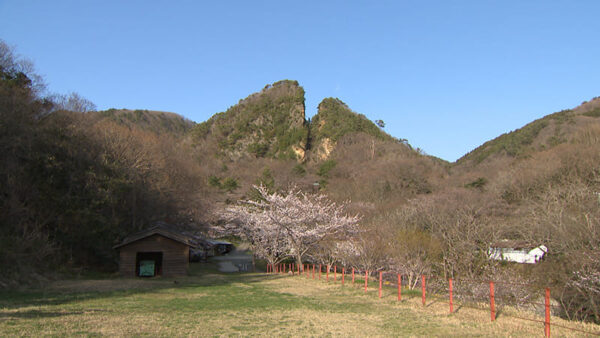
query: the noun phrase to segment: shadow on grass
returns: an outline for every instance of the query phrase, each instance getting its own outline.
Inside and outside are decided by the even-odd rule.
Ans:
[[[75,315],[80,315],[85,313],[98,312],[112,312],[108,310],[92,309],[87,309],[84,311],[49,311],[33,310],[16,312],[4,313],[0,313],[0,320],[17,319],[22,319],[45,318],[52,318],[64,316]]]
[[[68,285],[59,289],[49,288],[26,290],[0,290],[0,308],[7,310],[31,306],[48,306],[59,305],[88,300],[137,295],[150,293],[165,289],[180,289],[204,287],[215,287],[224,286],[235,283],[258,283],[266,280],[283,278],[286,276],[263,273],[220,273],[211,263],[193,263],[190,269],[190,275],[178,277],[134,278],[116,278],[108,280],[67,280]],[[0,319],[6,316],[41,317],[46,313],[48,317],[66,315],[62,312],[47,312],[32,310],[17,314],[11,313],[0,313]],[[95,281],[104,286],[97,290],[93,289]],[[86,286],[82,289],[77,287],[85,282]]]

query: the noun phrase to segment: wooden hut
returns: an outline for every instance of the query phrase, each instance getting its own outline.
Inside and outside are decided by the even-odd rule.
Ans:
[[[190,248],[195,246],[192,238],[186,236],[171,229],[164,223],[160,223],[150,228],[131,235],[125,238],[121,244],[115,246],[114,249],[118,249],[120,258],[119,267],[119,271],[123,276],[130,277],[176,276],[187,274],[189,265],[189,256]]]

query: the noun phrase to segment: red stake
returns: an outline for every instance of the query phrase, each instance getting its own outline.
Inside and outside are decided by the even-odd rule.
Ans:
[[[331,266],[327,265],[326,278],[327,283],[329,280],[329,273],[330,267]]]
[[[334,282],[338,281],[337,280],[337,266],[334,266]]]
[[[383,297],[382,296],[382,271],[379,271],[379,298]]]
[[[546,337],[550,337],[550,289],[546,287],[545,294],[545,335]]]
[[[319,264],[319,280],[321,280],[322,266],[323,265]]]
[[[368,282],[368,271],[365,271],[365,293],[367,292]]]
[[[315,277],[315,264],[313,264],[312,267],[312,278],[314,281]]]
[[[495,319],[495,299],[494,286],[494,282],[492,281],[490,281],[490,303],[491,317],[491,321],[494,321]]]
[[[426,279],[425,275],[422,275],[422,305],[425,306],[426,302]]]
[[[342,268],[342,287],[344,284],[345,272],[345,268]]]
[[[453,313],[453,283],[452,278],[449,278],[449,297],[450,313]]]
[[[398,281],[398,301],[401,301],[401,289],[402,285],[401,274],[399,274],[397,275]]]
[[[356,269],[352,268],[352,282],[353,286],[355,282],[355,270]]]

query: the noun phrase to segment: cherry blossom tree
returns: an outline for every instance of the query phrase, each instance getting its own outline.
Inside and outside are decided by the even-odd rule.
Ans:
[[[294,187],[289,189],[283,193],[271,192],[264,186],[255,186],[260,201],[244,201],[237,205],[227,208],[221,216],[231,221],[235,219],[240,226],[236,233],[251,241],[257,253],[269,261],[267,253],[285,254],[294,257],[298,265],[302,268],[302,261],[307,252],[326,239],[331,238],[339,239],[348,237],[356,233],[359,216],[348,216],[344,212],[347,203],[338,204],[327,199],[323,194],[307,194]]]
[[[323,194],[307,194],[294,187],[283,193],[270,193],[265,186],[256,187],[263,200],[256,204],[270,221],[282,229],[287,239],[289,251],[289,255],[295,258],[297,264],[301,266],[304,255],[325,239],[330,238],[340,239],[357,233],[357,224],[360,219],[359,215],[349,216],[344,213],[347,203],[338,204],[327,199]]]
[[[276,265],[286,258],[289,250],[286,236],[282,229],[268,219],[254,203],[250,201],[245,201],[237,205],[229,207],[220,214],[221,218],[228,220],[226,224],[214,228],[213,230],[223,235],[232,235],[237,236],[250,244],[250,248],[253,254],[253,267],[255,266],[254,260],[255,256],[263,259],[272,266]]]

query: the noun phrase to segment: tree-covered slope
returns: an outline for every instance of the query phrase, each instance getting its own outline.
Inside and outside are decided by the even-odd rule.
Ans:
[[[236,158],[240,158],[247,154],[251,154],[257,157],[282,158],[303,158],[308,134],[308,127],[305,122],[304,91],[297,81],[284,80],[266,86],[262,91],[252,94],[224,112],[216,114],[208,120],[196,126],[191,133],[195,143],[215,141],[221,154]]]
[[[485,143],[457,160],[457,164],[478,164],[490,159],[500,156],[505,156],[511,158],[516,158],[528,156],[536,152],[546,150],[563,143],[570,142],[574,134],[591,124],[600,122],[600,119],[596,119],[600,114],[600,99],[595,98],[589,102],[585,102],[581,105],[573,109],[569,109],[554,113],[534,121],[516,130],[501,135]]]
[[[112,108],[104,111],[90,112],[93,118],[100,119],[107,119],[116,123],[130,127],[135,126],[141,129],[151,131],[160,134],[169,134],[175,136],[182,136],[189,132],[195,125],[195,123],[178,114],[167,112],[144,110],[140,110],[116,109]]]

